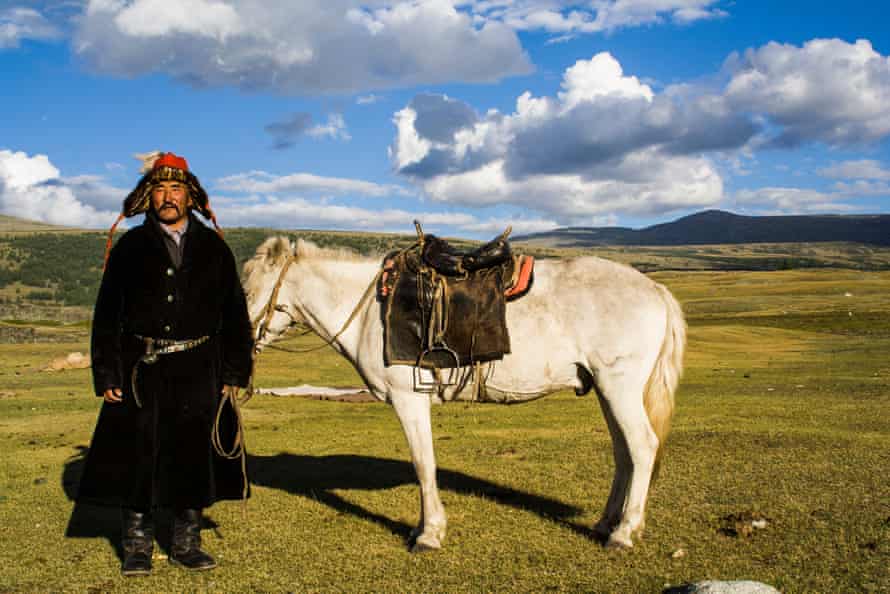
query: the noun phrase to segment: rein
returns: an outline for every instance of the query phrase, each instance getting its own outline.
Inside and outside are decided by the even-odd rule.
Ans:
[[[259,342],[264,338],[275,311],[278,310],[277,301],[278,294],[282,285],[286,273],[290,266],[295,260],[295,255],[291,253],[282,268],[272,292],[268,303],[263,311],[262,320],[259,326],[254,326],[259,328],[256,341]]]
[[[290,349],[269,344],[265,345],[266,347],[285,352],[294,353],[307,353],[323,349],[334,344],[339,337],[345,332],[358,315],[363,306],[374,293],[383,271],[379,271],[373,279],[343,325],[338,332],[328,339],[324,339],[323,344],[301,349],[297,348]],[[281,311],[287,315],[293,320],[293,316],[275,306],[271,307],[267,306],[267,308],[270,312]],[[265,335],[267,327],[264,326],[260,335],[257,340],[258,343]],[[304,335],[313,332],[317,333],[306,324],[307,330],[300,335]],[[277,299],[277,295],[279,286],[273,292],[273,296]],[[272,313],[270,313],[265,320],[270,320]],[[270,305],[275,302],[270,300]],[[263,321],[266,325],[268,321]]]
[[[264,347],[280,351],[297,354],[313,352],[333,345],[337,340],[347,329],[358,315],[367,301],[375,292],[383,272],[379,270],[366,289],[364,293],[338,332],[329,338],[324,340],[322,344],[307,348],[287,348],[268,344]],[[293,315],[286,311],[283,306],[277,303],[278,295],[283,284],[287,270],[296,259],[295,255],[291,254],[283,266],[272,292],[269,301],[263,310],[262,317],[257,335],[256,342],[260,343],[265,337],[268,332],[269,324],[276,311],[284,313],[290,317],[293,324],[297,323]],[[254,349],[254,364],[252,368],[247,391],[242,403],[247,401],[254,394],[254,387],[253,382],[256,357],[259,353]],[[311,332],[318,333],[306,324],[301,322],[307,328],[301,335]]]

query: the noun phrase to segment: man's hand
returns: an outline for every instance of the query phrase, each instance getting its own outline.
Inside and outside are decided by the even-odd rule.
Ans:
[[[105,391],[103,395],[104,401],[109,403],[116,404],[122,402],[122,390],[119,388],[110,388]]]

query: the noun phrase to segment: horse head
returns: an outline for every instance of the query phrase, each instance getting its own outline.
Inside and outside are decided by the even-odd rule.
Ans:
[[[279,338],[293,325],[301,320],[301,316],[294,308],[287,297],[285,278],[289,268],[296,259],[296,246],[284,236],[269,237],[257,249],[254,256],[243,265],[242,283],[246,294],[248,310],[254,330],[255,350],[258,353],[268,344]]]

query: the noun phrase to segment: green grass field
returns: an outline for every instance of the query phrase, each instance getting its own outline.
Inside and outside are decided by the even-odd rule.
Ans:
[[[890,273],[841,270],[774,272],[664,272],[653,275],[670,287],[684,305],[690,326],[686,372],[660,478],[652,490],[646,534],[632,551],[605,550],[590,535],[608,493],[612,472],[609,437],[595,398],[562,394],[520,406],[451,403],[433,409],[441,492],[449,515],[449,536],[442,551],[420,555],[408,554],[404,541],[418,517],[418,492],[404,439],[392,410],[380,403],[355,404],[268,396],[254,398],[244,410],[255,494],[245,509],[237,502],[220,503],[206,513],[216,528],[204,530],[205,543],[221,562],[216,571],[191,576],[159,559],[151,578],[121,579],[110,538],[117,529],[116,512],[75,506],[71,500],[100,404],[90,393],[89,370],[39,372],[52,358],[87,348],[86,342],[0,346],[0,592],[315,592],[659,592],[667,587],[709,579],[754,579],[788,592],[888,592],[890,582]],[[360,381],[347,363],[329,350],[306,355],[266,352],[258,364],[258,383],[263,387],[299,385],[358,386]],[[732,535],[731,514],[761,513],[768,525],[748,536]]]

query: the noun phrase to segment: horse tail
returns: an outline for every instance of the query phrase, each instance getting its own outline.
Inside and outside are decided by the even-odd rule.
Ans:
[[[675,406],[675,394],[683,369],[683,360],[686,342],[686,322],[680,305],[667,288],[656,282],[656,287],[666,307],[667,318],[665,335],[657,358],[644,390],[644,407],[659,443],[652,474],[653,482],[658,475],[662,453],[669,430]]]

